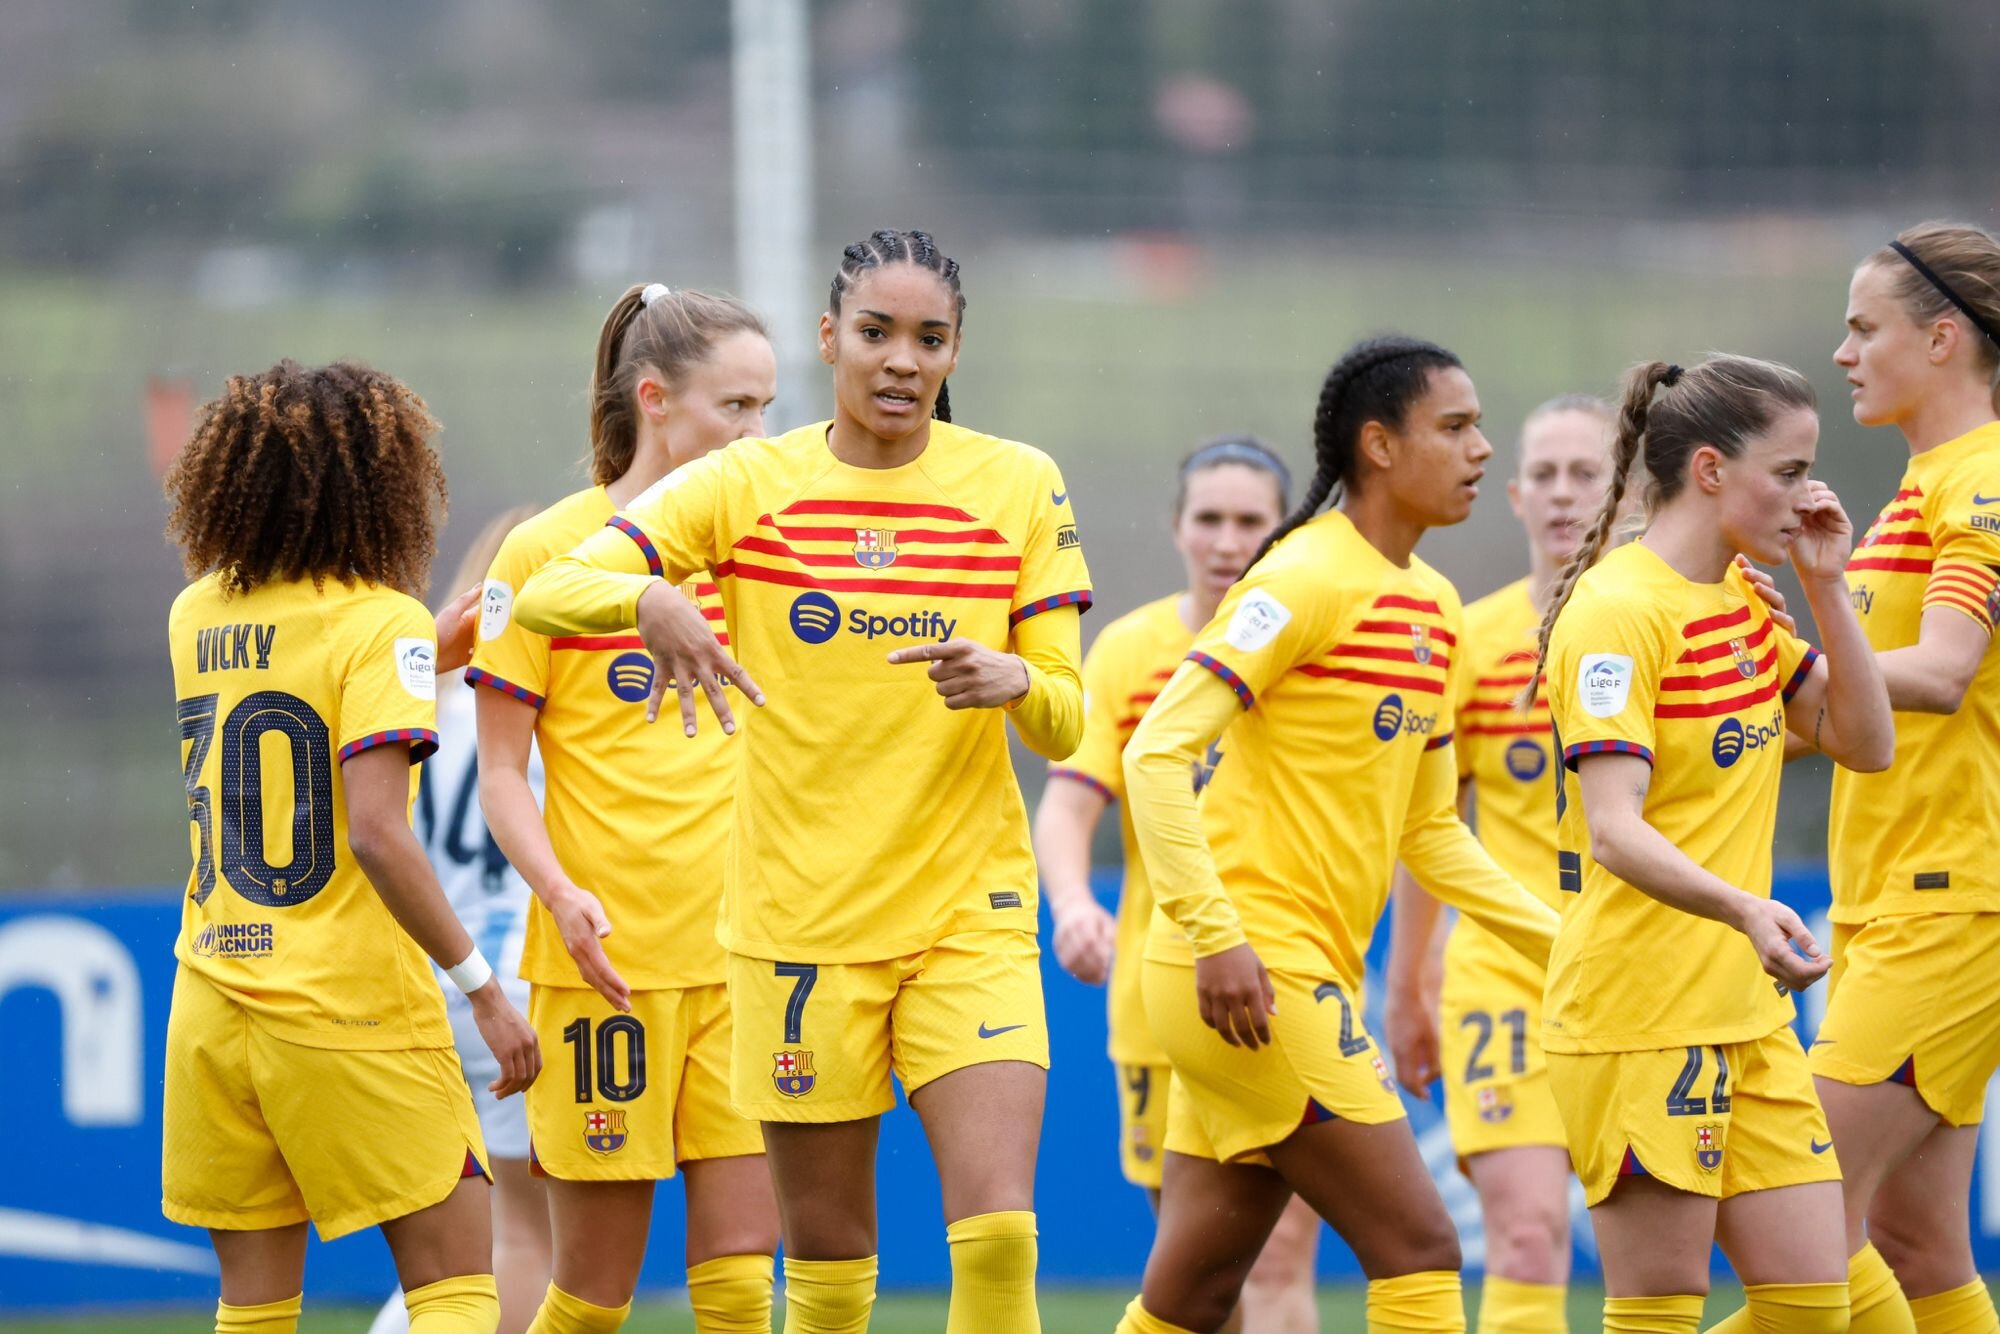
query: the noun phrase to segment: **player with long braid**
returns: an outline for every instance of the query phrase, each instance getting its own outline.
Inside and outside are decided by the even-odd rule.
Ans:
[[[1122,750],[1158,692],[1288,508],[1289,473],[1277,455],[1254,437],[1230,434],[1196,447],[1180,464],[1171,535],[1185,566],[1186,590],[1154,600],[1101,628],[1084,661],[1086,715],[1083,739],[1074,755],[1051,767],[1033,829],[1037,859],[1054,926],[1053,946],[1062,967],[1086,984],[1108,986],[1108,1048],[1119,1089],[1121,1165],[1127,1180],[1145,1189],[1157,1209],[1172,1070],[1146,1018],[1142,992],[1143,957],[1154,901],[1128,813],[1121,810],[1123,874],[1115,919],[1094,898],[1089,884],[1091,839],[1098,822],[1125,791]],[[1247,1280],[1236,1323],[1246,1334],[1307,1334],[1318,1329],[1313,1280],[1320,1219],[1296,1199],[1281,1216]],[[1206,762],[1194,772],[1198,788],[1213,765]]]
[[[1395,888],[1384,1031],[1398,1079],[1414,1095],[1428,1099],[1430,1082],[1442,1072],[1446,1115],[1459,1164],[1478,1192],[1487,1247],[1479,1325],[1482,1334],[1549,1334],[1567,1329],[1570,1167],[1561,1123],[1547,1080],[1538,1036],[1545,975],[1467,919],[1452,924],[1443,950],[1441,988],[1435,984],[1438,904],[1401,868]],[[1536,407],[1521,427],[1517,466],[1507,494],[1529,540],[1531,574],[1466,607],[1454,708],[1461,808],[1498,862],[1556,909],[1554,777],[1546,698],[1516,707],[1535,655],[1537,628],[1561,570],[1581,540],[1608,483],[1612,409],[1593,395],[1567,394]]]
[[[1644,362],[1625,381],[1608,494],[1550,598],[1531,681],[1544,681],[1561,758],[1556,793],[1562,925],[1550,963],[1540,1037],[1575,1169],[1583,1183],[1605,1272],[1604,1329],[1669,1334],[1696,1330],[1707,1289],[1711,1244],[1719,1242],[1747,1287],[1746,1329],[1846,1331],[1849,1298],[1836,1209],[1840,1172],[1785,996],[1822,976],[1830,963],[1791,908],[1770,898],[1773,837],[1787,730],[1809,735],[1843,766],[1885,769],[1894,749],[1888,700],[1842,576],[1853,532],[1832,491],[1809,477],[1819,435],[1811,386],[1793,369],[1720,354],[1692,368]],[[1791,557],[1828,652],[1824,657],[1774,618],[1735,561],[1742,553],[1765,563]],[[1637,541],[1604,555],[1631,474],[1642,455],[1649,478],[1646,530]]]
[[[1038,1331],[1033,1185],[1049,1050],[1038,971],[1036,874],[1004,719],[1045,758],[1066,758],[1082,734],[1079,615],[1091,593],[1066,483],[1041,451],[950,424],[944,384],[957,362],[964,306],[958,268],[923,232],[881,231],[845,251],[820,323],[820,355],[834,370],[835,416],[772,439],[744,439],[673,473],[520,589],[515,619],[543,635],[602,635],[635,624],[658,667],[654,701],[672,680],[685,732],[737,732],[734,708],[767,703],[733,738],[738,778],[721,929],[734,1016],[733,1103],[762,1124],[783,1222],[788,1334],[841,1334],[866,1329],[877,1280],[874,1160],[881,1113],[893,1106],[892,1071],[924,1124],[939,1171],[954,1280],[947,1328],[955,1334]],[[730,650],[674,584],[707,569],[726,610]],[[696,693],[715,709],[697,726]]]
[[[1457,357],[1428,341],[1389,336],[1356,344],[1326,374],[1314,423],[1316,470],[1304,497],[1230,591],[1125,748],[1127,801],[1158,905],[1143,977],[1148,1017],[1173,1066],[1160,1220],[1143,1287],[1118,1329],[1125,1334],[1217,1331],[1236,1304],[1243,1279],[1286,1201],[1296,1191],[1349,1242],[1369,1279],[1370,1329],[1462,1331],[1458,1237],[1424,1164],[1386,1066],[1359,1018],[1364,955],[1399,856],[1433,889],[1535,961],[1546,959],[1557,916],[1491,860],[1459,818],[1448,699],[1459,662],[1460,605],[1450,584],[1413,554],[1424,531],[1468,516],[1491,448],[1480,431],[1478,395]],[[1221,757],[1198,805],[1186,775],[1219,737]]]

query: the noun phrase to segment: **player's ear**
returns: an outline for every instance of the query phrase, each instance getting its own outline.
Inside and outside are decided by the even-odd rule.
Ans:
[[[822,312],[819,323],[818,349],[821,362],[830,365],[834,364],[835,358],[834,348],[836,327],[833,315],[829,312]]]
[[[1721,474],[1724,455],[1712,445],[1700,445],[1693,453],[1688,464],[1691,479],[1705,494],[1713,495],[1718,493],[1722,486]]]
[[[1359,434],[1356,451],[1358,459],[1379,470],[1387,470],[1392,466],[1394,453],[1393,446],[1388,429],[1381,421],[1371,420],[1364,423]]]
[[[665,384],[658,372],[649,366],[635,385],[634,391],[639,409],[646,417],[658,422],[667,415],[669,394]]]

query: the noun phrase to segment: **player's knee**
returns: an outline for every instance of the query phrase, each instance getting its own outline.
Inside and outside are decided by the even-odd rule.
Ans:
[[[1917,1215],[1877,1208],[1868,1214],[1868,1238],[1885,1259],[1905,1290],[1922,1293],[1941,1291],[1956,1285],[1972,1272],[1969,1238],[1947,1218],[1929,1213]]]
[[[1523,1210],[1487,1220],[1487,1271],[1522,1282],[1548,1284],[1563,1282],[1566,1277],[1569,1246],[1567,1216],[1559,1211]]]

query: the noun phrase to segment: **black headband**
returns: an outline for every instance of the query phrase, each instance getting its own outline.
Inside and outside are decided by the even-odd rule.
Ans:
[[[1984,320],[1978,312],[1907,246],[1899,241],[1893,241],[1888,244],[1959,310],[1993,343],[2000,347],[2000,332]]]

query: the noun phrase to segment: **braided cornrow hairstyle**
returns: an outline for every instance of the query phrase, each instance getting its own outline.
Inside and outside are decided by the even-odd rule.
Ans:
[[[1552,629],[1580,576],[1602,556],[1620,511],[1634,464],[1642,459],[1649,477],[1646,505],[1649,514],[1676,497],[1686,486],[1690,461],[1698,449],[1710,446],[1729,459],[1741,456],[1751,439],[1767,431],[1784,412],[1815,409],[1816,399],[1808,380],[1790,366],[1718,352],[1689,370],[1657,360],[1640,363],[1627,372],[1621,398],[1609,486],[1599,512],[1582,543],[1564,567],[1538,631],[1535,670],[1516,702],[1523,710],[1531,706],[1535,688],[1545,668]]]
[[[334,578],[349,585],[358,579],[422,596],[436,548],[435,533],[447,499],[445,476],[431,442],[439,427],[421,399],[394,377],[347,361],[309,370],[288,359],[257,375],[230,377],[221,395],[201,408],[196,428],[164,480],[171,507],[165,534],[182,548],[190,579],[219,571],[225,592],[247,592],[267,582]]]
[[[1313,517],[1332,498],[1355,483],[1355,453],[1362,428],[1369,420],[1399,426],[1408,408],[1423,395],[1435,370],[1463,367],[1457,355],[1431,342],[1401,335],[1385,335],[1357,342],[1329,369],[1321,387],[1314,419],[1314,473],[1300,502],[1263,543],[1250,565],[1254,566],[1286,536]]]
[[[863,272],[892,263],[910,263],[937,274],[946,285],[955,301],[956,327],[962,327],[966,301],[961,287],[958,261],[941,253],[929,233],[920,230],[902,231],[884,229],[874,232],[866,241],[846,246],[840,265],[830,285],[829,310],[838,317],[844,296]],[[952,422],[948,384],[941,382],[932,413],[933,419]]]

